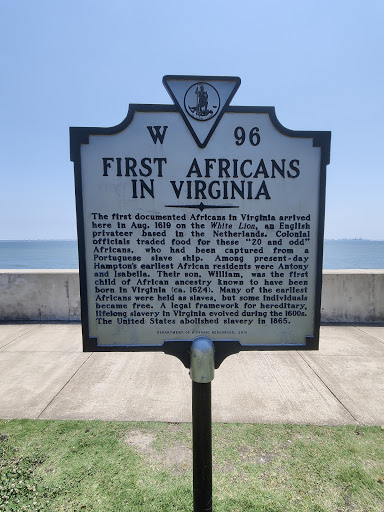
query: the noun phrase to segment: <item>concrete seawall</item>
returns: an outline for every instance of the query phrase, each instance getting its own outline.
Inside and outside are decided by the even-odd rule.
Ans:
[[[45,322],[50,321],[80,321],[80,307],[79,278],[77,270],[13,270],[0,270],[0,322],[25,321]],[[379,323],[384,322],[384,270],[361,270],[324,270],[323,275],[322,306],[322,323]]]

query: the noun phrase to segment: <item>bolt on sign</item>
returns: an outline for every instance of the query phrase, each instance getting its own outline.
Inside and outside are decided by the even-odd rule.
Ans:
[[[126,119],[117,126],[109,128],[70,128],[71,156],[75,170],[84,350],[162,350],[175,355],[199,335],[214,340],[215,347],[226,346],[231,351],[262,349],[317,349],[319,335],[326,167],[329,162],[330,132],[289,130],[279,123],[273,107],[229,106],[241,82],[238,77],[165,76],[163,82],[173,101],[173,105],[131,104]]]

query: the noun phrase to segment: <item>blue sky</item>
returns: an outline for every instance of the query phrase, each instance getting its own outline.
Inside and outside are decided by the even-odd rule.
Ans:
[[[99,0],[1,0],[0,5],[0,38],[2,78],[0,84],[0,158],[1,164],[0,239],[76,239],[75,205],[72,164],[69,159],[69,126],[114,126],[125,118],[129,103],[172,103],[161,81],[165,74],[228,75],[239,76],[243,82],[231,104],[275,106],[279,121],[288,128],[296,130],[332,130],[331,163],[328,167],[325,238],[351,238],[384,239],[384,176],[381,127],[384,114],[384,51],[384,2],[380,0],[324,0],[320,2],[293,0],[254,0],[190,2],[170,0],[159,1]]]

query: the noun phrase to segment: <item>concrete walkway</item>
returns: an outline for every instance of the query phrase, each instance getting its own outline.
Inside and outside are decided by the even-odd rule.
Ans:
[[[80,324],[1,324],[0,329],[0,418],[81,419],[182,422],[191,420],[191,383],[188,372],[176,358],[159,353],[82,353]],[[322,326],[321,331],[320,348],[319,352],[246,352],[230,356],[216,372],[212,387],[212,402],[213,420],[217,422],[282,422],[306,424],[351,424],[384,425],[384,327],[368,326]]]

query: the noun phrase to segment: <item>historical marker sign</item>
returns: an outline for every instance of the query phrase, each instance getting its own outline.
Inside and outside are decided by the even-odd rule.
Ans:
[[[71,157],[75,167],[84,345],[86,350],[161,350],[165,341],[173,347],[202,335],[216,342],[239,341],[239,349],[317,348],[319,330],[326,165],[329,161],[330,132],[291,131],[279,124],[273,107],[234,107],[228,106],[240,83],[237,77],[213,77],[165,76],[164,83],[175,105],[131,105],[126,119],[114,128],[71,128]]]

